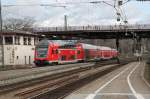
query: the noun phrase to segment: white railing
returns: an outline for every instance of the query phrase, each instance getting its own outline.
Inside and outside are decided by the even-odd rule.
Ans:
[[[116,30],[131,29],[150,29],[150,24],[144,24],[140,25],[101,25],[87,26],[68,26],[67,29],[64,27],[39,27],[34,29],[34,32],[48,32],[48,31],[50,32],[53,31],[51,32],[56,31],[84,31],[82,30],[88,31],[86,30],[90,31],[94,31],[107,30]]]

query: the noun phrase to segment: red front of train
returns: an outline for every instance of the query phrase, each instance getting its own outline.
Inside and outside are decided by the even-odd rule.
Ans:
[[[36,47],[34,61],[36,65],[42,65],[51,63],[55,63],[56,62],[57,64],[58,58],[58,46],[59,48],[58,44],[52,43],[54,42],[49,42],[48,40],[44,40],[40,42]]]
[[[71,63],[87,61],[95,60],[99,60],[110,59],[114,58],[118,56],[118,51],[114,49],[112,49],[108,47],[96,46],[88,44],[81,43],[73,44],[58,40],[57,41],[47,40],[43,40],[36,46],[34,62],[37,66],[42,66],[48,64],[58,64]]]
[[[69,43],[57,40],[58,41],[46,40],[42,40],[36,47],[35,53],[34,62],[37,66],[40,66],[48,64],[60,64],[77,62],[76,57],[76,45],[74,44],[69,44]]]

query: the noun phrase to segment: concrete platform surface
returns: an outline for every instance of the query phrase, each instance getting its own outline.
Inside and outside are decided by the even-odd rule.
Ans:
[[[132,62],[134,63],[127,64],[127,65],[116,70],[96,80],[91,83],[88,84],[77,90],[76,90],[71,94],[64,99],[150,99],[150,87],[144,82],[143,77],[144,66],[144,62]]]
[[[1,71],[0,74],[0,85],[8,84],[17,82],[21,81],[28,80],[36,78],[41,77],[52,74],[59,73],[64,71],[68,71],[70,70],[79,68],[88,66],[92,66],[95,64],[93,63],[77,63],[79,64],[74,64],[60,65],[52,66],[42,67],[27,69],[12,70],[6,71]]]

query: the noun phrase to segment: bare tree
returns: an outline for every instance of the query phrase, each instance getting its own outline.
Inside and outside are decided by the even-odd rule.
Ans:
[[[6,30],[22,30],[26,31],[30,29],[30,27],[31,29],[35,21],[33,18],[27,17],[22,19],[15,18],[11,18],[4,20],[3,24],[3,28]]]

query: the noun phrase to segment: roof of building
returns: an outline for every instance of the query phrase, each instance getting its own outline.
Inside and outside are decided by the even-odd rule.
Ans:
[[[2,30],[2,32],[0,32],[1,35],[19,35],[32,36],[40,36],[37,34],[35,34],[31,32],[18,30]]]

